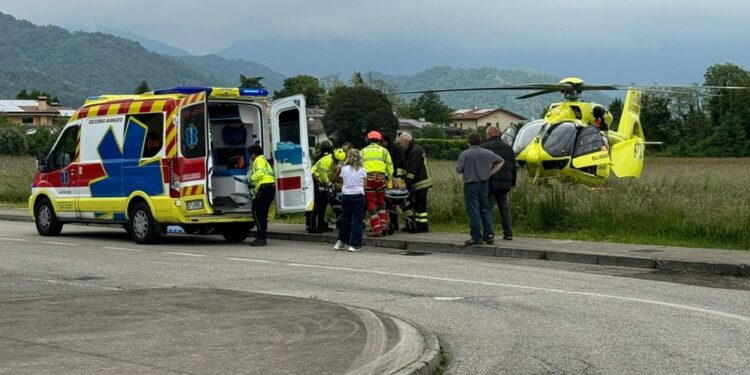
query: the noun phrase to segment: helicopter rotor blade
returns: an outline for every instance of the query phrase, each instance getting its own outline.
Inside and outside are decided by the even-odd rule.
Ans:
[[[553,93],[558,92],[561,90],[554,89],[552,90],[543,90],[520,96],[515,99],[525,99],[538,96]]]
[[[488,87],[476,87],[433,89],[418,90],[395,92],[396,95],[401,95],[431,93],[463,92],[480,91],[492,91],[539,90],[536,92],[518,97],[518,99],[522,99],[557,92],[569,92],[600,91],[627,90],[633,89],[635,90],[672,92],[668,90],[675,90],[674,92],[682,92],[681,89],[694,90],[748,90],[750,87],[734,86],[709,86],[687,85],[638,85],[634,84],[626,85],[619,84],[603,85],[576,84],[564,83],[559,83],[555,84],[528,84],[508,85]]]

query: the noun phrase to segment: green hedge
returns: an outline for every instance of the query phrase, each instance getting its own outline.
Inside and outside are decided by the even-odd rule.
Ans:
[[[460,153],[464,150],[468,148],[468,144],[466,140],[433,139],[416,139],[415,142],[423,148],[428,158],[435,160],[457,160]]]

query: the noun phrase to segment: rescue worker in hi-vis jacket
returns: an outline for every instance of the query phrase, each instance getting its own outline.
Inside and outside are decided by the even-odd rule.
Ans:
[[[275,178],[273,169],[265,157],[261,146],[257,145],[249,146],[249,152],[252,163],[252,167],[249,172],[248,178],[253,195],[252,208],[257,230],[256,234],[256,238],[249,246],[265,246],[268,220],[268,213],[275,196]]]
[[[320,152],[323,154],[311,169],[315,184],[314,208],[310,220],[310,227],[307,233],[321,233],[331,231],[326,221],[325,215],[328,204],[329,195],[332,189],[332,184],[331,177],[339,161],[343,159],[339,153],[334,153],[332,143],[326,140],[320,144]]]
[[[387,228],[389,216],[386,210],[385,193],[385,188],[387,183],[393,175],[394,171],[390,155],[386,149],[379,145],[382,139],[382,135],[376,131],[372,131],[367,134],[367,139],[370,144],[360,151],[364,161],[363,167],[367,172],[367,177],[365,183],[366,206],[370,216],[371,228],[367,235],[371,237],[381,236],[387,232]]]
[[[429,232],[427,204],[427,190],[433,186],[433,182],[429,168],[427,164],[427,159],[423,149],[415,143],[409,133],[404,132],[399,136],[398,143],[405,152],[406,166],[406,172],[405,177],[406,185],[411,197],[411,209],[404,213],[411,217],[411,222],[407,221],[406,230],[413,233],[424,233]]]

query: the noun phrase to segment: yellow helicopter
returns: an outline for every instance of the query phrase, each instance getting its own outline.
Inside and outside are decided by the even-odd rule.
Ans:
[[[596,103],[580,101],[581,92],[588,90],[618,90],[618,86],[599,86],[587,85],[579,78],[565,78],[555,85],[527,85],[518,87],[541,90],[518,98],[522,99],[558,91],[564,93],[565,101],[551,104],[543,120],[530,121],[518,130],[510,126],[503,134],[503,140],[512,145],[519,165],[527,168],[533,182],[554,182],[563,181],[599,187],[604,184],[612,171],[618,177],[639,178],[642,172],[646,142],[640,122],[641,90],[628,88],[619,124],[612,124],[613,117],[604,106]]]
[[[596,187],[604,184],[612,171],[616,176],[638,178],[642,173],[646,143],[640,121],[640,113],[642,90],[628,87],[621,118],[618,124],[612,124],[613,117],[603,105],[591,102],[580,102],[582,91],[603,90],[624,90],[620,85],[587,85],[581,78],[564,78],[556,84],[533,84],[478,88],[447,89],[403,92],[398,94],[410,94],[428,92],[470,91],[491,90],[538,90],[516,98],[521,99],[557,92],[564,94],[565,101],[551,104],[543,119],[532,121],[517,130],[510,126],[502,133],[502,139],[513,147],[519,165],[527,168],[533,182],[555,182],[564,181]]]
[[[612,171],[619,178],[640,178],[643,169],[645,146],[649,144],[660,144],[660,142],[646,142],[640,120],[642,95],[644,91],[667,92],[678,92],[709,90],[700,95],[716,96],[710,92],[717,90],[747,90],[749,87],[677,85],[657,86],[591,85],[578,78],[563,78],[556,84],[532,84],[428,90],[401,92],[395,94],[414,94],[432,92],[481,91],[492,90],[537,90],[516,99],[523,99],[558,92],[563,94],[565,101],[551,104],[543,119],[528,122],[519,129],[508,127],[501,136],[504,141],[513,147],[519,165],[527,168],[532,182],[564,182],[578,183],[593,187],[603,186]],[[619,124],[612,124],[613,117],[603,105],[592,102],[580,102],[582,91],[627,90]]]

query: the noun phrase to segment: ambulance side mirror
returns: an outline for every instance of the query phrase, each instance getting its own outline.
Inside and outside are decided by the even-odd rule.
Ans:
[[[44,173],[48,171],[48,165],[47,161],[48,161],[46,156],[43,152],[39,151],[37,151],[37,167],[39,171]]]

